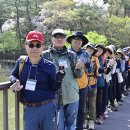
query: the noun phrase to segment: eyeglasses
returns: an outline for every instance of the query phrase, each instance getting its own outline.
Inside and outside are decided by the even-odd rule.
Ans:
[[[62,34],[57,34],[53,36],[54,38],[59,39],[59,38],[64,39],[66,36]]]
[[[35,48],[33,47],[40,48],[41,48],[42,45],[39,43],[35,45],[31,43],[26,45],[30,46],[28,47],[31,48]]]

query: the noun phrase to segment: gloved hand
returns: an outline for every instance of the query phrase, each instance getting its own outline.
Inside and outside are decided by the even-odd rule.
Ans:
[[[58,71],[56,75],[56,81],[61,82],[62,82],[63,79],[65,75],[64,66],[60,66]]]

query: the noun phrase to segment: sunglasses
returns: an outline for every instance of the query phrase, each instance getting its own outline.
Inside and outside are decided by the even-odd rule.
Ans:
[[[28,47],[31,48],[35,48],[33,47],[40,48],[41,48],[42,45],[39,43],[35,45],[31,43],[26,45],[30,46]]]
[[[62,34],[57,34],[53,36],[54,38],[59,39],[59,38],[64,39],[66,36]]]

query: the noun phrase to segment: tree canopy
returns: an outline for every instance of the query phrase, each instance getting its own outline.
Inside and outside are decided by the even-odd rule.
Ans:
[[[5,51],[14,52],[19,50],[23,51],[22,47],[24,43],[24,39],[27,32],[31,30],[38,28],[33,22],[34,17],[43,17],[39,21],[36,19],[38,24],[43,25],[43,30],[40,26],[40,31],[44,32],[47,47],[50,43],[50,35],[53,29],[58,28],[62,28],[66,30],[69,36],[72,31],[81,31],[88,37],[89,41],[94,42],[96,45],[99,41],[105,44],[114,44],[119,47],[129,46],[130,38],[130,18],[125,14],[129,14],[130,6],[129,0],[104,0],[104,4],[108,4],[110,6],[103,5],[103,6],[99,6],[95,4],[91,5],[87,4],[78,4],[72,0],[30,0],[0,0],[0,27],[1,31],[0,38],[0,51],[4,52]],[[2,32],[2,24],[8,19],[12,19],[15,21],[15,25],[13,29],[12,28],[6,32]],[[39,14],[42,9],[44,13]],[[105,10],[104,7],[105,6],[107,7]]]

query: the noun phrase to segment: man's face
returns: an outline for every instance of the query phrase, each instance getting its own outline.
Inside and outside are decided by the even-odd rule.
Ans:
[[[56,34],[52,36],[52,43],[54,47],[61,48],[65,45],[66,40],[66,36],[62,34]]]
[[[83,42],[81,38],[76,37],[72,39],[71,42],[72,48],[77,50],[81,48]]]
[[[25,48],[27,52],[28,56],[34,58],[35,56],[35,58],[40,56],[43,50],[43,46],[40,42],[36,41],[31,41],[33,42],[28,42],[25,46]]]

